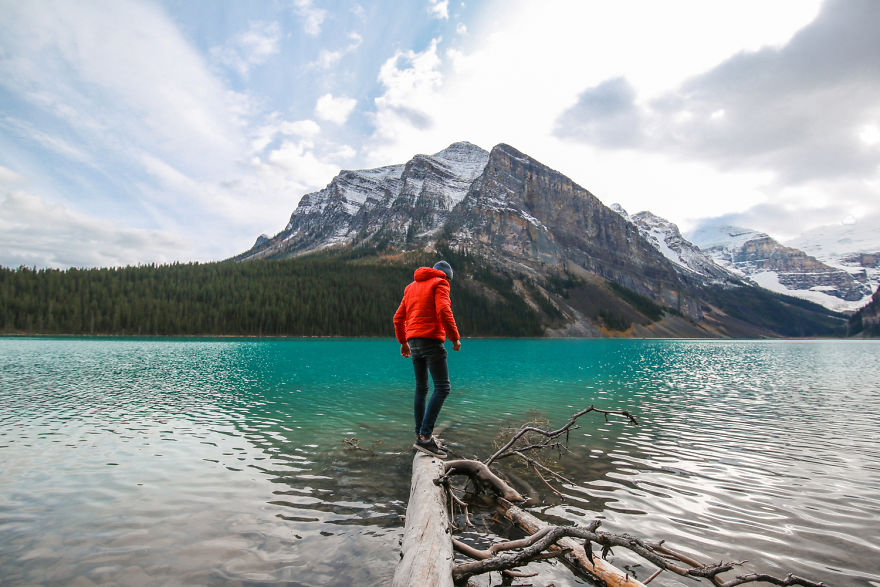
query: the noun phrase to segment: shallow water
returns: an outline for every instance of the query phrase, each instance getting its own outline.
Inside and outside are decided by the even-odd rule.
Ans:
[[[411,368],[392,340],[293,339],[257,340],[136,340],[0,338],[0,580],[1,584],[250,585],[276,583],[312,585],[385,584],[394,572],[408,494],[411,435]],[[557,426],[585,405],[633,411],[644,422],[639,428],[593,414],[584,416],[558,466],[574,484],[561,487],[565,501],[550,493],[536,478],[501,462],[543,506],[544,514],[582,523],[601,516],[604,528],[661,540],[713,560],[749,560],[744,569],[784,575],[789,571],[834,585],[880,584],[880,343],[868,341],[501,340],[465,340],[462,352],[449,354],[454,389],[440,417],[441,434],[456,451],[486,457],[498,426],[519,425],[538,414]],[[578,583],[564,568],[542,563],[538,582]],[[635,560],[616,552],[612,561],[645,577],[649,566],[633,567]],[[346,437],[365,450],[354,450],[342,442]],[[675,584],[662,574],[653,584]]]

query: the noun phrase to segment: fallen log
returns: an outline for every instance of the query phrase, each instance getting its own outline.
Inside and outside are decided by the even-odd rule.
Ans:
[[[395,572],[392,585],[396,587],[422,587],[427,586],[452,587],[453,549],[444,489],[434,482],[444,474],[444,464],[441,460],[422,453],[417,453],[413,460],[411,490],[406,512],[405,528],[401,546],[401,558]]]
[[[603,581],[609,587],[643,587],[643,584],[599,557],[587,555],[582,544],[571,538],[566,537],[557,541],[557,546],[568,551],[558,557],[568,566],[581,573],[586,573]],[[498,498],[499,508],[504,515],[529,534],[534,534],[550,526],[550,525],[502,498]]]
[[[574,415],[563,428],[548,432],[531,425],[524,426],[516,435],[515,440],[532,433],[545,438],[527,439],[527,446],[516,449],[511,441],[484,463],[463,458],[445,463],[427,455],[417,454],[413,461],[412,481],[400,561],[393,579],[394,587],[471,585],[471,577],[499,571],[505,574],[505,584],[514,577],[535,576],[515,570],[533,561],[557,558],[579,575],[595,579],[610,587],[642,587],[665,571],[683,577],[708,580],[716,587],[729,587],[754,582],[811,587],[827,587],[822,583],[789,574],[783,579],[760,573],[748,573],[726,580],[719,577],[746,562],[702,563],[691,557],[671,549],[662,542],[652,543],[626,533],[620,534],[598,531],[600,520],[595,519],[587,526],[572,525],[556,526],[546,523],[513,503],[523,503],[523,496],[488,467],[492,461],[513,456],[522,457],[548,486],[541,470],[553,479],[568,482],[564,477],[535,458],[525,456],[524,452],[563,447],[555,440],[572,429],[577,417],[591,411],[628,416],[635,425],[638,421],[627,412],[600,411],[592,406]],[[455,504],[461,507],[466,525],[472,526],[468,516],[469,503],[458,496],[457,491],[473,499],[484,492],[502,514],[531,536],[524,539],[492,543],[488,549],[479,549],[452,538],[450,528],[458,529],[452,521]],[[641,582],[604,560],[613,547],[624,548],[658,568],[655,573]],[[453,547],[475,561],[453,565]],[[465,487],[455,487],[449,478],[464,475],[470,479]],[[600,557],[593,554],[593,545],[602,548]],[[472,484],[475,493],[467,492]]]

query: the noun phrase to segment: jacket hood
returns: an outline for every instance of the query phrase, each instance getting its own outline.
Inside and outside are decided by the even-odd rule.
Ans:
[[[425,281],[429,279],[438,277],[446,279],[445,273],[437,269],[434,269],[430,267],[420,267],[415,271],[414,276],[415,281]]]

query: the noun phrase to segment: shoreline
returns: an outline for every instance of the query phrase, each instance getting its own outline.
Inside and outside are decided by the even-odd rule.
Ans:
[[[23,332],[7,333],[0,332],[0,339],[32,338],[87,339],[130,339],[141,340],[184,339],[221,339],[274,340],[297,339],[332,340],[346,339],[361,340],[396,340],[394,336],[348,335],[264,335],[242,334],[110,334],[36,333]],[[583,336],[512,336],[484,336],[462,337],[462,340],[497,340],[501,339],[526,340],[648,340],[656,341],[669,340],[696,341],[880,341],[880,338],[859,336],[847,337],[766,337],[757,338],[717,337],[652,337],[618,336],[595,337]]]

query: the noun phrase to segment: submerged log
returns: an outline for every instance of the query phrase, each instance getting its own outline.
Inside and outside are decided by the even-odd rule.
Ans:
[[[567,553],[562,554],[560,558],[567,566],[581,572],[585,572],[603,581],[609,587],[644,587],[642,583],[615,567],[600,557],[587,555],[582,544],[571,538],[566,537],[557,541],[557,545],[564,549],[569,549]],[[550,525],[507,501],[499,498],[499,506],[503,514],[529,534],[535,534]]]
[[[434,481],[444,475],[444,464],[441,460],[418,452],[413,460],[410,498],[407,506],[401,558],[396,569],[392,585],[396,587],[420,587],[429,586],[452,587],[453,551],[444,489]]]

